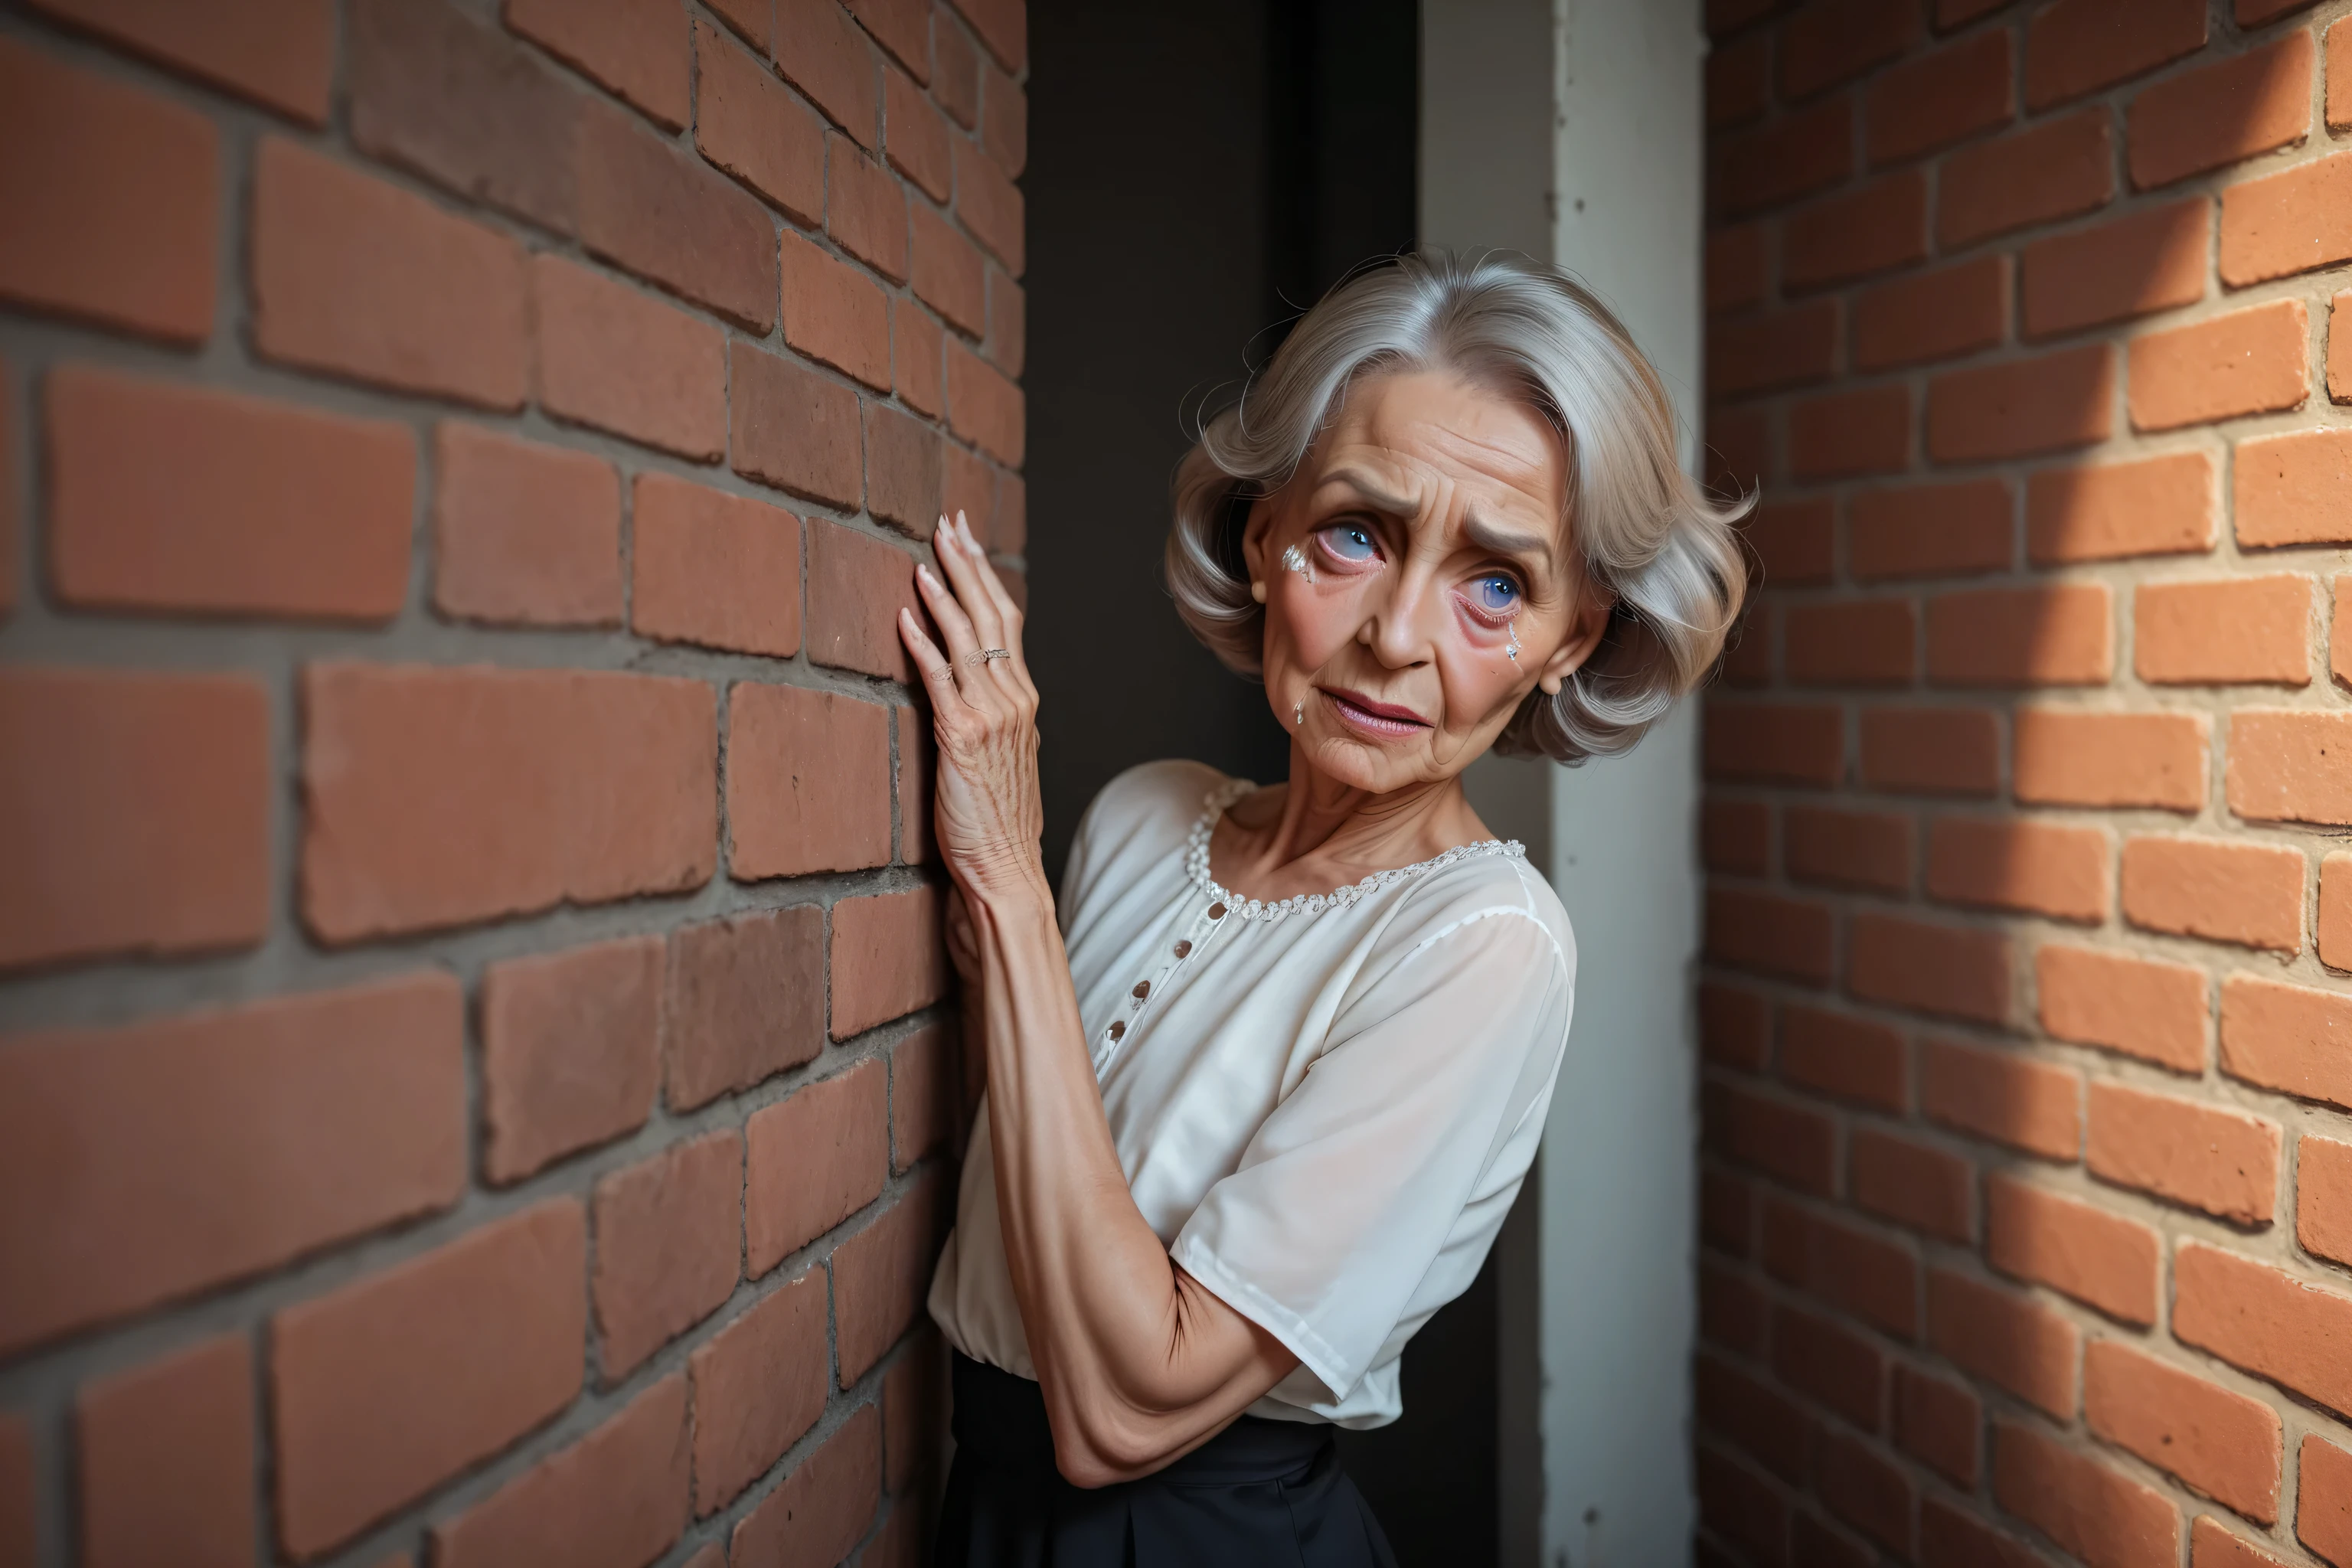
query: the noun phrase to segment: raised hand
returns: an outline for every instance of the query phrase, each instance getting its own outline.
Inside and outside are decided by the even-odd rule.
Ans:
[[[1021,646],[1022,617],[960,511],[953,522],[942,517],[932,541],[945,580],[924,565],[917,568],[918,589],[946,645],[944,651],[931,639],[911,610],[901,609],[898,630],[930,696],[939,761],[935,805],[935,835],[950,872],[967,898],[981,900],[1046,894],[1040,847],[1043,822],[1035,716],[1039,700]]]

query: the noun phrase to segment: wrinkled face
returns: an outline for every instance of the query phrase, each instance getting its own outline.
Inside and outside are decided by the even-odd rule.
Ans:
[[[1252,579],[1266,588],[1263,671],[1272,709],[1317,769],[1340,783],[1378,793],[1452,777],[1486,752],[1531,689],[1554,690],[1589,656],[1607,621],[1608,603],[1589,589],[1565,522],[1568,468],[1564,441],[1535,410],[1447,373],[1397,373],[1359,381],[1335,420],[1285,488],[1253,506],[1243,543]]]

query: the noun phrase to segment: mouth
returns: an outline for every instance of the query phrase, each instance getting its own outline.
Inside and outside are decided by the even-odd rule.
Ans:
[[[1320,687],[1318,689],[1349,727],[1368,734],[1391,738],[1411,735],[1433,727],[1412,710],[1397,704],[1380,702],[1360,693]]]

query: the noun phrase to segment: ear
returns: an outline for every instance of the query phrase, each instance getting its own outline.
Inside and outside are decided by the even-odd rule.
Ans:
[[[1607,629],[1615,605],[1615,596],[1588,585],[1580,595],[1579,609],[1561,644],[1546,661],[1538,679],[1540,687],[1547,694],[1558,694],[1567,679],[1592,656]]]
[[[1267,537],[1275,520],[1275,497],[1259,497],[1252,502],[1246,519],[1242,542],[1242,549],[1249,580],[1255,584],[1267,581],[1265,552]]]

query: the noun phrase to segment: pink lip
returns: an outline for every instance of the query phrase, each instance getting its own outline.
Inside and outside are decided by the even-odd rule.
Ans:
[[[1375,701],[1360,694],[1339,689],[1320,689],[1342,718],[1349,726],[1376,734],[1387,736],[1407,735],[1429,727],[1428,723],[1410,708]]]

